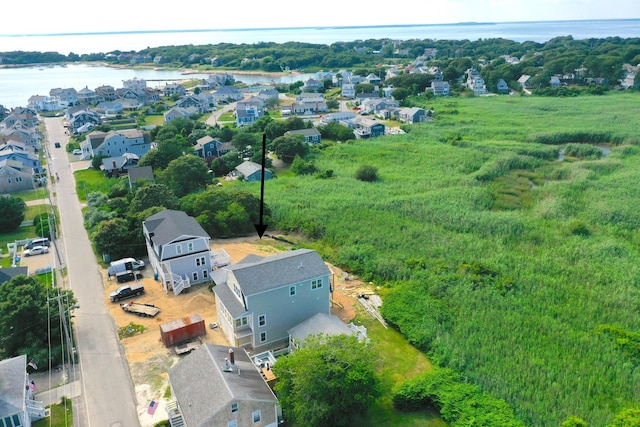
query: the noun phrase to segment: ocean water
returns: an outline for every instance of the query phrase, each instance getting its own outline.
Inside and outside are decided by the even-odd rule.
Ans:
[[[576,39],[601,38],[616,36],[623,38],[640,37],[640,19],[618,20],[547,21],[539,22],[471,23],[428,25],[373,26],[260,29],[218,30],[212,29],[198,30],[114,33],[72,34],[33,35],[27,34],[15,36],[0,35],[0,52],[17,51],[52,51],[67,55],[71,52],[78,54],[84,54],[116,51],[139,51],[149,47],[192,44],[196,45],[226,43],[238,44],[243,43],[271,42],[282,43],[294,41],[322,44],[330,44],[335,42],[387,38],[401,40],[416,39],[461,40],[465,39],[472,40],[492,38],[503,38],[520,42],[528,41],[545,42],[555,37],[571,35]]]
[[[72,87],[79,91],[85,87],[92,89],[104,85],[109,85],[115,88],[123,88],[123,81],[135,78],[144,79],[149,87],[161,87],[171,80],[206,78],[206,74],[193,74],[185,75],[175,70],[151,70],[125,69],[87,64],[69,64],[65,66],[38,66],[19,68],[10,68],[0,69],[0,104],[9,109],[21,106],[26,106],[30,97],[34,95],[49,95],[50,90],[54,88],[68,88]],[[236,80],[250,85],[265,83],[289,84],[299,81],[306,81],[314,75],[303,73],[278,76],[251,75],[231,73]]]
[[[487,23],[466,23],[443,25],[423,25],[352,27],[286,28],[274,29],[206,30],[122,33],[29,35],[14,36],[0,35],[0,52],[19,51],[54,51],[64,54],[107,53],[115,50],[124,51],[139,51],[149,47],[172,45],[231,43],[235,44],[265,42],[285,43],[292,40],[311,43],[328,44],[336,42],[387,38],[396,40],[425,39],[473,40],[493,38],[503,38],[520,42],[528,41],[545,42],[555,37],[571,35],[575,39],[616,37],[627,38],[640,38],[640,19],[622,20],[557,21],[537,22]],[[48,95],[51,88],[72,87],[79,90],[86,86],[92,89],[102,85],[122,87],[122,80],[130,79],[135,77],[148,80],[150,86],[160,86],[169,80],[184,78],[178,71],[118,69],[98,66],[74,64],[66,67],[34,67],[15,69],[0,69],[0,105],[10,108],[25,106],[32,95]],[[236,75],[236,80],[251,84],[272,80],[261,76]],[[289,83],[307,80],[310,75],[292,76],[277,78],[277,83]]]

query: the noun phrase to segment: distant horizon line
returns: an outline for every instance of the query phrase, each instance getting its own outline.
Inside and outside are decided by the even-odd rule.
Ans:
[[[153,30],[131,30],[109,31],[80,32],[74,33],[69,32],[61,33],[34,33],[12,34],[0,34],[0,37],[28,37],[61,36],[98,35],[131,34],[185,33],[214,32],[268,31],[289,30],[317,30],[371,28],[389,28],[412,27],[435,27],[464,25],[469,26],[491,26],[503,24],[553,23],[572,22],[617,21],[639,21],[640,18],[616,18],[608,19],[595,18],[591,19],[575,19],[532,21],[511,21],[489,22],[477,22],[473,21],[452,23],[424,24],[392,24],[370,25],[337,25],[289,27],[246,28],[191,29]]]

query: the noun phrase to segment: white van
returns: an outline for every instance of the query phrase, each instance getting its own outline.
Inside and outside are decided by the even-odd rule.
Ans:
[[[144,261],[132,258],[125,258],[111,262],[108,271],[108,276],[116,276],[116,274],[127,271],[140,270],[145,268],[145,264]]]
[[[29,243],[24,246],[24,249],[30,249],[36,246],[44,246],[48,247],[50,246],[50,242],[48,238],[36,238],[32,240]]]

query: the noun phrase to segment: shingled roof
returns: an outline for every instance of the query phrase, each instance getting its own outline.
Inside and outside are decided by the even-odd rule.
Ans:
[[[228,408],[230,401],[244,401],[248,400],[277,403],[277,399],[244,349],[237,347],[232,347],[209,344],[205,344],[194,351],[179,363],[169,369],[169,377],[174,394],[179,403],[186,425],[193,426],[209,425],[204,422],[212,419],[217,413]],[[236,362],[233,366],[226,361],[230,358],[229,349],[233,350],[233,356]]]
[[[183,236],[193,236],[210,238],[206,231],[201,227],[193,217],[188,216],[185,212],[174,210],[166,209],[151,216],[144,222],[145,227],[149,234],[153,233],[152,239],[155,245],[163,245],[173,241]]]

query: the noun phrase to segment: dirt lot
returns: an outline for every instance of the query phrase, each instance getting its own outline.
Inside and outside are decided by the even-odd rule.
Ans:
[[[157,422],[166,418],[164,405],[170,398],[167,370],[180,359],[169,349],[165,348],[160,339],[159,325],[195,313],[202,316],[206,325],[217,321],[215,298],[209,287],[204,285],[191,288],[189,293],[174,296],[173,293],[165,293],[161,285],[152,278],[153,271],[148,268],[143,271],[145,277],[141,280],[145,286],[145,294],[135,301],[155,305],[161,309],[160,313],[154,318],[139,317],[123,311],[119,304],[109,302],[108,295],[120,285],[113,280],[109,280],[106,271],[102,271],[105,285],[105,298],[118,329],[132,323],[145,326],[144,332],[121,340],[136,389],[138,404],[138,412],[142,427],[152,426]],[[345,273],[330,265],[334,275],[334,289],[332,312],[346,322],[352,320],[355,315],[356,296],[364,289],[362,283],[357,280],[350,280]],[[243,239],[217,241],[212,242],[212,249],[224,248],[231,258],[233,264],[250,254],[255,254],[268,256],[279,252],[286,245],[267,238]],[[207,335],[203,338],[203,342],[225,345],[230,345],[223,333],[218,329],[207,329]],[[159,407],[154,416],[147,414],[147,407],[151,400],[159,402]]]

